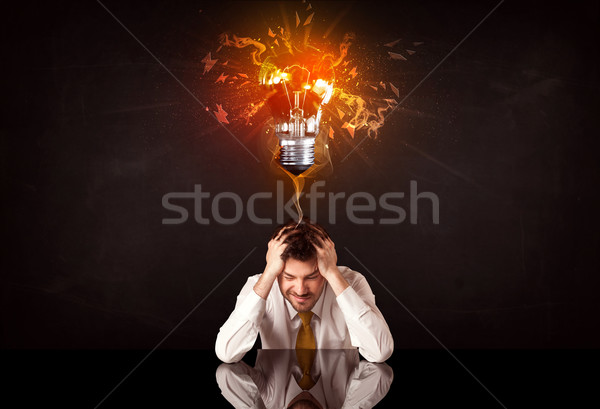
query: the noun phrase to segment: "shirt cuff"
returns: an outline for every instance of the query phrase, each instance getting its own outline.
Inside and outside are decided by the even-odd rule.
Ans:
[[[342,293],[335,298],[337,302],[344,315],[348,318],[353,318],[358,320],[361,316],[370,311],[370,307],[368,306],[351,286],[348,286]]]
[[[266,301],[258,295],[252,289],[248,294],[242,302],[238,308],[236,308],[237,315],[240,319],[249,321],[258,327],[259,327],[265,312],[266,308]]]

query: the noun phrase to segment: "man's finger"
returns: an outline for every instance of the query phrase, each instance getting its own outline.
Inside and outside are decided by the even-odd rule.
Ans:
[[[320,237],[316,237],[317,242],[313,242],[313,244],[316,248],[320,249],[324,249],[324,241]]]
[[[289,232],[287,233],[285,232],[291,228],[291,226],[289,226],[287,227],[282,228],[275,239],[277,242],[283,236],[288,236],[286,235],[290,233]]]
[[[286,232],[282,234],[278,239],[278,241],[283,241],[292,233],[290,232]]]

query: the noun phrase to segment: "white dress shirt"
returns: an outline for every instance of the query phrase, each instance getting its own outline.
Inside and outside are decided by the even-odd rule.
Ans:
[[[217,370],[216,378],[223,396],[237,409],[245,408],[260,409],[278,409],[288,407],[291,401],[304,391],[297,385],[303,374],[296,361],[296,354],[294,350],[259,350],[254,369],[243,362],[231,365],[222,363]],[[347,350],[318,350],[315,356],[311,371],[315,384],[308,391],[321,407],[334,409],[347,408],[372,408],[387,394],[393,379],[393,371],[388,365],[359,361],[358,351],[345,349]]]
[[[391,356],[393,349],[393,340],[385,319],[375,304],[375,297],[363,275],[346,267],[338,266],[339,271],[350,285],[337,297],[326,281],[321,295],[312,310],[314,314],[311,323],[317,349],[347,349],[357,347],[364,358],[372,362],[383,362]],[[265,301],[252,290],[261,274],[249,277],[237,298],[235,309],[220,330],[216,340],[215,351],[220,360],[227,363],[238,362],[253,346],[259,333],[263,349],[295,349],[296,340],[301,321],[297,312],[281,293],[276,279]]]

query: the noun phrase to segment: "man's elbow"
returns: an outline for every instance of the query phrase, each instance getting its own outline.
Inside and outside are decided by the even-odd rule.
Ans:
[[[228,364],[235,363],[239,362],[243,356],[238,356],[230,354],[227,353],[218,349],[215,349],[216,354],[219,359],[224,363]]]
[[[235,363],[240,361],[244,354],[237,354],[230,350],[226,342],[222,342],[217,336],[217,340],[215,344],[215,352],[217,356],[222,362],[227,363]]]
[[[382,363],[386,361],[386,360],[390,358],[393,352],[393,349],[383,349],[375,353],[365,357],[366,360],[373,363]]]
[[[237,359],[233,356],[228,355],[222,351],[218,350],[220,349],[215,349],[215,351],[217,356],[222,362],[227,364],[240,362],[238,361],[241,359]]]
[[[390,358],[392,354],[394,349],[393,345],[393,341],[388,345],[385,346],[387,347],[382,348],[380,356],[378,357],[379,359],[375,362],[379,363],[383,363]]]
[[[390,335],[390,338],[384,342],[381,342],[378,347],[374,348],[368,353],[363,353],[361,352],[363,356],[367,361],[375,363],[382,363],[391,357],[394,349],[394,345],[393,340]]]

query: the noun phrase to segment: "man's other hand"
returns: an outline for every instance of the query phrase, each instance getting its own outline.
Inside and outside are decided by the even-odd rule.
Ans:
[[[332,288],[336,296],[340,294],[350,285],[348,283],[341,274],[337,266],[337,255],[333,241],[329,238],[322,239],[318,237],[318,243],[312,243],[317,252],[317,261],[320,274],[325,278]]]
[[[282,254],[287,247],[287,243],[284,243],[289,233],[287,230],[289,229],[283,229],[279,232],[278,236],[270,240],[268,244],[268,248],[266,256],[266,264],[265,273],[274,277],[276,277],[280,275],[284,269],[285,263],[282,259]]]
[[[330,238],[320,239],[322,238],[317,238],[318,242],[313,244],[315,248],[317,253],[317,257],[318,267],[319,271],[323,277],[327,279],[327,276],[333,274],[331,273],[339,272],[337,268],[337,254],[335,249],[335,245]]]

